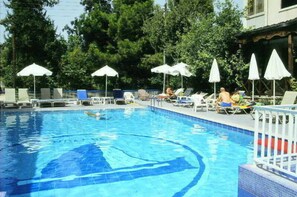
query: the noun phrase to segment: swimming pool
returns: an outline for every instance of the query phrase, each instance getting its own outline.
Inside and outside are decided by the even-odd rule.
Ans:
[[[221,196],[237,196],[238,166],[245,163],[251,163],[253,153],[252,136],[232,131],[227,127],[223,128],[215,125],[158,110],[154,111],[147,109],[126,109],[124,110],[92,110],[104,114],[101,120],[88,116],[82,111],[12,112],[2,112],[1,117],[0,148],[1,159],[0,164],[0,191],[5,191],[12,196],[37,196],[41,197],[48,196],[125,196],[129,195],[134,196]]]

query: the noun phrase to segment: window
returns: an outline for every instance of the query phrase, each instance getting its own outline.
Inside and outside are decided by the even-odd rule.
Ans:
[[[297,5],[297,0],[282,0],[281,3],[281,8],[284,8],[289,7],[295,5]]]
[[[256,3],[256,13],[259,13],[264,12],[264,0],[257,0]]]
[[[248,3],[248,13],[249,17],[251,15],[257,14],[263,12],[264,12],[264,0],[249,0]]]

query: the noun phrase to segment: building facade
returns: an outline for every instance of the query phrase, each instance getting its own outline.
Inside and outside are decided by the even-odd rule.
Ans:
[[[244,4],[246,8],[246,16],[244,26],[248,30],[238,36],[239,45],[247,62],[248,62],[252,53],[255,53],[261,78],[263,78],[269,58],[273,49],[276,49],[283,62],[293,77],[297,78],[297,0],[244,0]],[[260,94],[270,89],[269,82],[261,79],[256,90]],[[280,82],[278,91],[280,95],[286,90],[290,89],[290,85],[287,78]]]
[[[259,28],[267,26],[284,22],[289,20],[294,19],[297,17],[297,0],[244,0],[244,5],[248,7],[247,8],[246,27]]]

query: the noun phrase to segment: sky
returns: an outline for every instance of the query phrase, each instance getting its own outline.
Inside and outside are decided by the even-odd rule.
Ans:
[[[83,12],[83,7],[84,6],[80,5],[80,0],[60,0],[60,3],[52,8],[48,8],[47,11],[48,16],[54,21],[55,26],[57,29],[57,33],[63,35],[61,36],[67,37],[67,33],[62,31],[66,24],[70,26],[70,22],[72,21],[77,17]],[[4,18],[7,12],[7,11],[3,3],[6,0],[0,0],[0,19]],[[0,43],[4,43],[4,33],[5,35],[4,27],[0,25]],[[166,0],[155,0],[155,3],[160,5],[164,5]],[[234,2],[238,4],[241,9],[243,0],[234,0]]]

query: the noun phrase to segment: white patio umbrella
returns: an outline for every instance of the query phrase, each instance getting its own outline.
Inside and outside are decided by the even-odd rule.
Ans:
[[[291,75],[287,70],[284,65],[278,54],[275,49],[272,52],[264,75],[264,78],[268,80],[273,80],[273,105],[275,105],[275,80],[280,80],[285,77],[290,77]]]
[[[258,80],[260,79],[258,69],[256,60],[254,52],[251,57],[251,59],[249,69],[249,74],[248,79],[251,80],[252,80],[252,101],[254,101],[254,80]]]
[[[104,76],[105,74],[106,78],[105,93],[105,97],[107,97],[107,77],[110,76],[118,76],[118,72],[117,72],[112,68],[107,65],[99,69],[90,75],[93,77],[96,76]]]
[[[210,83],[214,83],[214,98],[216,98],[216,82],[220,82],[220,75],[217,62],[216,59],[214,59],[212,65],[209,77],[209,81]]]
[[[177,72],[175,73],[180,74],[181,78],[181,88],[183,88],[183,76],[189,77],[193,75],[188,69],[189,65],[186,64],[182,62],[181,62],[177,64],[173,66],[172,65],[173,73]]]
[[[179,74],[178,73],[174,73],[172,67],[166,64],[163,65],[159,66],[158,66],[154,68],[151,69],[151,72],[158,73],[162,73],[164,74],[163,83],[163,93],[165,93],[165,84],[166,74],[175,75]]]
[[[19,72],[18,71],[17,76],[28,76],[33,75],[34,81],[34,98],[36,98],[36,91],[35,80],[35,76],[44,76],[42,75],[51,76],[52,74],[53,73],[49,70],[45,68],[34,63],[26,67]]]

